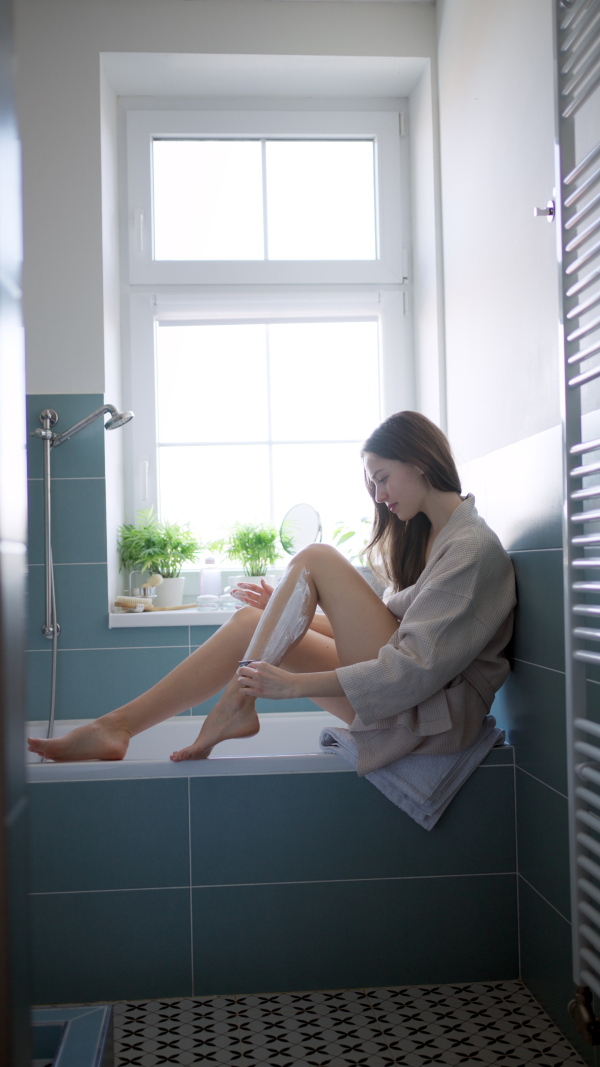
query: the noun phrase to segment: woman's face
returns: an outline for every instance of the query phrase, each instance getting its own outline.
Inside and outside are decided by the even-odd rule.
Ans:
[[[404,521],[414,518],[415,515],[424,510],[425,501],[430,484],[421,470],[411,463],[385,459],[375,454],[367,453],[364,458],[364,465],[367,476],[374,486],[376,502],[386,504],[388,509]]]

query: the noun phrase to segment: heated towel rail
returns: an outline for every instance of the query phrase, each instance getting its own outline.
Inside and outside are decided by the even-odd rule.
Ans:
[[[570,1009],[589,1043],[600,1044],[600,1021],[593,1018],[592,993],[600,997],[600,684],[600,635],[600,0],[554,0],[555,20],[557,167],[555,198],[542,213],[556,214],[560,291],[560,339],[563,392],[564,462],[564,562],[567,718],[574,980],[579,991]]]

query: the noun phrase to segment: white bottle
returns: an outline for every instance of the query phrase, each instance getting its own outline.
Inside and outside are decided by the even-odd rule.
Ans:
[[[210,556],[205,558],[204,565],[200,573],[200,589],[201,595],[210,595],[221,596],[221,572],[219,567],[217,567],[214,557]]]

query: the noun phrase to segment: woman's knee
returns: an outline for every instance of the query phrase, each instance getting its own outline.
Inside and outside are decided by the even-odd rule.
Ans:
[[[263,613],[260,609],[254,607],[249,605],[245,605],[237,609],[228,621],[228,625],[233,627],[237,630],[249,633],[253,633]]]
[[[314,543],[299,551],[294,557],[294,560],[302,562],[307,568],[310,571],[313,566],[319,566],[325,563],[333,564],[331,563],[348,562],[337,549],[330,545],[326,544]]]

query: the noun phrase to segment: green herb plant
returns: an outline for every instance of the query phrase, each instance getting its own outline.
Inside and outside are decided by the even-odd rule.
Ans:
[[[193,533],[185,526],[174,523],[159,521],[152,508],[138,512],[137,524],[125,524],[118,529],[118,548],[120,563],[125,571],[146,571],[152,574],[158,574],[165,578],[175,578],[179,576],[184,562],[194,562],[197,558],[202,546]]]
[[[371,520],[363,516],[359,523],[359,529],[353,529],[341,521],[334,528],[332,540],[333,545],[345,555],[350,562],[358,561],[360,565],[364,565],[364,553],[370,539]]]
[[[210,547],[226,551],[227,558],[242,563],[245,576],[264,576],[269,568],[282,556],[278,543],[278,532],[276,528],[267,524],[237,523],[232,529],[228,538]]]

